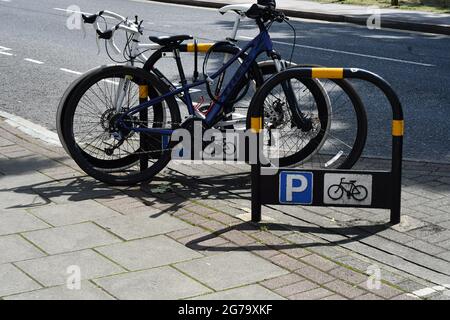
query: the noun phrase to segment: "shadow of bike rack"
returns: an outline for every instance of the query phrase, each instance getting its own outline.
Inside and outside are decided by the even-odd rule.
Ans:
[[[261,163],[261,147],[257,148],[257,161],[251,166],[251,180],[252,222],[261,222],[261,208],[263,204],[270,204],[347,207],[357,207],[390,209],[390,224],[398,224],[400,220],[401,182],[402,151],[404,127],[403,112],[398,97],[389,84],[381,77],[368,71],[352,68],[293,68],[284,72],[290,72],[297,77],[331,79],[353,78],[368,81],[380,89],[387,98],[392,108],[392,155],[390,171],[332,170],[316,170],[264,167]],[[256,133],[258,141],[261,141],[263,118],[262,110],[257,110],[252,116],[252,129]]]

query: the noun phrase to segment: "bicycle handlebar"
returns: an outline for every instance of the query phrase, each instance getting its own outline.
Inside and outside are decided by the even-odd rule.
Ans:
[[[283,22],[284,20],[288,20],[288,19],[283,12],[275,10],[275,7],[271,5],[265,6],[267,5],[253,4],[247,11],[245,14],[248,18],[255,19],[260,19],[264,22],[270,21]]]
[[[103,39],[109,42],[110,46],[113,47],[114,51],[118,54],[123,53],[117,46],[114,41],[114,37],[115,31],[119,29],[124,30],[131,33],[141,33],[141,28],[139,23],[136,27],[136,23],[130,22],[128,19],[116,13],[107,10],[103,10],[91,15],[82,14],[82,18],[84,23],[88,24],[92,24],[96,33],[96,38],[98,53],[100,53],[100,46],[98,40]],[[107,17],[112,18],[120,22],[111,29],[102,30],[98,23],[98,19],[101,17]],[[84,26],[83,26],[83,30],[85,33]]]

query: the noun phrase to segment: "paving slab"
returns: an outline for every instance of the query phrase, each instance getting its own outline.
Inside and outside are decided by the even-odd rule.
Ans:
[[[51,178],[41,173],[33,171],[29,172],[16,175],[10,175],[0,176],[0,191],[6,191],[25,192],[25,190],[30,190],[33,186],[41,184],[46,182],[51,181]]]
[[[48,201],[42,198],[38,195],[31,192],[32,191],[25,192],[21,192],[7,191],[0,189],[0,209],[25,209],[32,208],[48,204]]]
[[[74,266],[79,268],[81,279],[90,279],[124,272],[124,269],[95,252],[91,250],[80,251],[44,257],[42,258],[18,262],[17,266],[35,279],[46,286],[53,286],[66,283],[69,276],[73,275],[73,271],[69,268]]]
[[[45,255],[42,251],[37,248],[23,238],[18,235],[9,235],[5,236],[0,236],[0,264],[12,262],[41,257]]]
[[[299,293],[289,297],[290,299],[295,300],[315,300],[324,298],[335,295],[333,293],[333,292],[323,288],[318,288],[308,291]]]
[[[85,201],[74,202],[63,204],[53,205],[32,209],[30,209],[30,212],[45,221],[54,226],[60,226],[79,223],[109,217],[120,216],[119,213],[92,200],[83,200]]]
[[[108,294],[103,290],[99,288],[95,285],[88,281],[82,281],[81,284],[80,289],[68,289],[66,285],[52,287],[15,295],[8,296],[3,298],[5,300],[114,300],[114,297]]]
[[[119,216],[96,220],[96,223],[113,233],[126,240],[130,240],[148,237],[167,233],[192,227],[192,226],[178,219],[165,214],[154,217],[148,213],[138,213],[140,214],[135,214],[123,216]]]
[[[99,199],[103,200],[108,199],[113,199],[114,195],[118,193],[118,191],[104,184],[89,177],[74,177],[62,179],[61,181],[52,181],[45,183],[38,184],[33,186],[33,191],[45,198],[50,200],[55,203],[60,204],[78,202],[93,199]]]
[[[23,234],[26,238],[48,253],[53,254],[80,250],[120,242],[121,240],[99,227],[89,222],[85,223],[59,227],[50,229],[28,232]]]
[[[285,298],[261,286],[261,285],[254,284],[238,288],[231,289],[223,291],[212,293],[192,298],[192,300],[285,300]]]
[[[187,262],[176,264],[176,268],[206,284],[216,290],[222,290],[272,278],[288,273],[288,271],[277,266],[259,257],[247,252],[229,252]]]
[[[204,257],[199,253],[190,249],[166,236],[161,235],[153,237],[126,242],[97,248],[96,250],[110,259],[129,270],[138,270],[166,265],[173,264],[173,263]]]
[[[0,264],[0,297],[17,293],[34,290],[41,288],[41,285],[40,285],[21,271],[11,264]]]
[[[26,210],[20,209],[12,209],[8,210],[0,210],[0,235],[4,235],[29,231],[41,229],[49,228],[50,226],[41,220],[28,213]]]
[[[139,300],[150,299],[166,300],[187,298],[211,292],[211,290],[194,280],[176,270],[171,267],[166,266],[147,270],[127,273],[95,280],[93,281],[107,291],[107,292],[120,299],[126,300],[128,299]]]

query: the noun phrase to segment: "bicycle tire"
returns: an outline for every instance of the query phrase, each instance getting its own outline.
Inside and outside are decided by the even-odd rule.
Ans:
[[[347,157],[337,168],[340,169],[350,169],[357,162],[361,155],[365,145],[367,138],[368,123],[366,109],[362,100],[351,83],[344,79],[328,79],[338,86],[348,97],[352,105],[356,119],[356,124],[357,126],[355,136],[356,137],[352,144],[352,148]],[[267,60],[258,63],[258,67],[259,67],[263,76],[272,75],[276,73],[276,69],[273,60]],[[291,63],[287,68],[300,67],[320,67],[322,66],[309,64],[307,65],[296,65]],[[332,104],[331,108],[333,111],[333,103],[329,102]],[[331,116],[333,122],[333,113]]]
[[[260,109],[264,110],[264,104],[266,97],[270,94],[272,89],[283,82],[288,81],[289,77],[293,74],[292,69],[288,69],[274,75],[264,83],[254,96],[250,104],[247,115],[247,129],[251,129],[251,118],[260,114]],[[306,144],[303,148],[292,154],[285,157],[268,159],[273,163],[280,167],[286,167],[291,166],[309,158],[314,153],[316,149],[319,149],[325,137],[325,130],[319,130],[318,134]],[[326,99],[322,91],[316,83],[311,79],[297,79],[301,83],[309,90],[316,104],[321,128],[328,127],[329,123],[328,112],[328,107]]]
[[[63,128],[62,129],[63,118],[67,108],[67,104],[76,88],[79,84],[92,75],[107,67],[116,66],[114,65],[104,65],[106,66],[101,66],[91,69],[73,82],[68,87],[61,98],[57,110],[56,119],[57,133],[62,146],[69,155],[70,153],[66,141]],[[139,160],[139,156],[131,155],[127,155],[126,157],[118,159],[106,161],[94,157],[82,151],[81,151],[86,159],[98,168],[110,169],[117,168],[122,168],[130,165]],[[154,107],[155,115],[159,118],[163,118],[161,107],[157,105]],[[150,94],[155,92],[149,88],[149,89]]]
[[[139,68],[124,66],[107,66],[109,67],[100,68],[81,81],[74,89],[67,102],[66,110],[62,115],[62,123],[63,135],[66,140],[66,144],[70,154],[79,167],[89,175],[98,180],[111,185],[133,185],[143,181],[149,180],[163,169],[170,160],[170,149],[162,150],[160,156],[153,165],[141,172],[132,175],[116,176],[105,170],[105,167],[98,168],[93,164],[91,160],[80,147],[75,140],[73,132],[73,117],[79,102],[90,87],[101,81],[110,77],[121,77],[130,76],[134,79],[139,79],[140,82],[149,84],[160,94],[164,94],[170,92],[168,88],[154,75]],[[174,97],[169,97],[165,101],[169,110],[172,122],[175,126],[181,122],[181,118],[178,107]],[[139,160],[139,155],[135,154],[131,154],[134,161]],[[117,163],[110,167],[118,171],[122,167],[116,167]]]

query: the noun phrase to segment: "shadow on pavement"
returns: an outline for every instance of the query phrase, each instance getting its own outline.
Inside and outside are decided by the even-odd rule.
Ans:
[[[365,230],[355,227],[348,227],[324,228],[312,226],[296,226],[288,224],[278,223],[261,223],[257,224],[249,222],[244,222],[237,225],[228,227],[190,241],[185,245],[190,249],[202,251],[248,251],[275,250],[280,250],[298,248],[323,247],[340,245],[361,240],[383,230],[387,229],[391,226],[389,223],[383,224],[378,224],[370,226],[364,226]],[[302,233],[323,234],[340,234],[349,238],[337,241],[314,243],[292,244],[259,245],[252,244],[248,245],[231,247],[225,246],[226,247],[202,245],[201,243],[218,237],[221,235],[234,230],[241,231],[259,230],[257,229],[265,229],[268,231],[285,231],[289,230]]]

